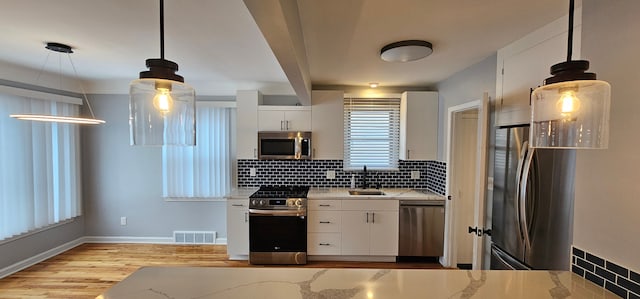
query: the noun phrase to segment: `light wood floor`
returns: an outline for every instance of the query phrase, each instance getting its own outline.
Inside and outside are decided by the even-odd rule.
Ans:
[[[59,255],[0,280],[0,298],[94,298],[141,267],[146,266],[195,266],[218,267],[256,267],[244,261],[231,261],[227,259],[226,246],[222,245],[163,245],[141,244],[83,244]],[[311,262],[301,267],[335,268],[339,267],[358,268],[436,269],[442,267],[436,263],[375,263],[353,262]]]

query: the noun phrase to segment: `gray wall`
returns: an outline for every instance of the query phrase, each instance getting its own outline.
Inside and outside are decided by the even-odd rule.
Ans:
[[[603,258],[640,273],[640,238],[638,234],[640,227],[640,188],[638,171],[640,167],[640,141],[638,137],[640,130],[640,101],[638,97],[638,83],[640,79],[640,60],[637,55],[640,50],[640,20],[637,15],[640,10],[640,1],[634,0],[602,1],[598,0],[583,0],[582,57],[590,61],[592,71],[597,73],[599,79],[608,81],[612,87],[610,126],[610,141],[608,150],[586,150],[578,151],[576,170],[576,179],[574,225],[574,245]]]
[[[96,117],[104,119],[107,123],[101,126],[86,127],[82,129],[83,163],[83,191],[86,223],[85,235],[90,236],[163,237],[171,237],[174,230],[215,230],[221,237],[226,237],[226,215],[224,202],[167,202],[162,198],[161,147],[134,147],[129,145],[128,104],[128,95],[91,95],[90,98]],[[126,226],[119,225],[121,216],[127,217],[128,222]]]
[[[487,143],[489,147],[487,161],[487,177],[493,177],[495,133],[493,124],[495,123],[495,106],[497,53],[473,65],[468,68],[453,75],[447,79],[438,83],[437,88],[439,95],[439,117],[440,119],[438,141],[439,146],[438,151],[438,158],[444,162],[445,157],[448,119],[448,108],[471,101],[482,99],[484,91],[488,93],[491,101],[490,103],[489,138]],[[485,227],[490,228],[492,223],[491,218],[492,199],[493,195],[492,190],[487,190],[486,198]],[[488,268],[490,257],[490,245],[489,238],[485,238],[485,254],[483,260],[483,268]]]
[[[445,157],[446,138],[446,134],[448,122],[448,108],[476,100],[481,100],[484,92],[488,92],[491,99],[495,99],[496,81],[496,73],[497,53],[465,69],[440,82],[436,85],[439,96],[439,107],[438,160],[444,161]]]
[[[84,235],[84,224],[83,217],[78,217],[72,222],[57,226],[49,229],[7,242],[7,243],[0,245],[0,269],[7,267],[30,258],[71,241],[78,239]]]

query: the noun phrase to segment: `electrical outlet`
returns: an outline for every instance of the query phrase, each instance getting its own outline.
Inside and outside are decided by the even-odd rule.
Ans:
[[[411,171],[411,179],[420,179],[420,171]]]
[[[257,173],[256,175],[256,168],[250,168],[250,177],[256,177]]]
[[[326,173],[326,178],[329,179],[335,179],[336,175],[336,174],[335,170],[327,170]]]
[[[120,225],[124,226],[127,225],[127,217],[123,217],[125,216],[121,217],[120,218]]]

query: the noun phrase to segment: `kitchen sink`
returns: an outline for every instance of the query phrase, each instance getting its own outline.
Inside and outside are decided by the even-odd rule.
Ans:
[[[349,190],[349,194],[352,195],[385,195],[385,193],[381,190]]]

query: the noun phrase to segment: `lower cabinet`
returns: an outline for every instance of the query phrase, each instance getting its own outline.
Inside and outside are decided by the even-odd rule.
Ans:
[[[308,219],[308,255],[374,256],[398,256],[398,246],[399,208],[397,200],[344,200],[330,200],[320,201],[309,205],[310,209]]]
[[[398,205],[398,201],[394,200],[345,200],[343,203],[343,209],[354,209],[347,211],[342,211],[341,216],[343,225],[342,236],[342,255],[366,255],[389,256],[397,256],[398,252],[399,222]]]
[[[247,259],[249,252],[249,198],[245,199],[233,199],[227,200],[227,252],[230,259]]]

